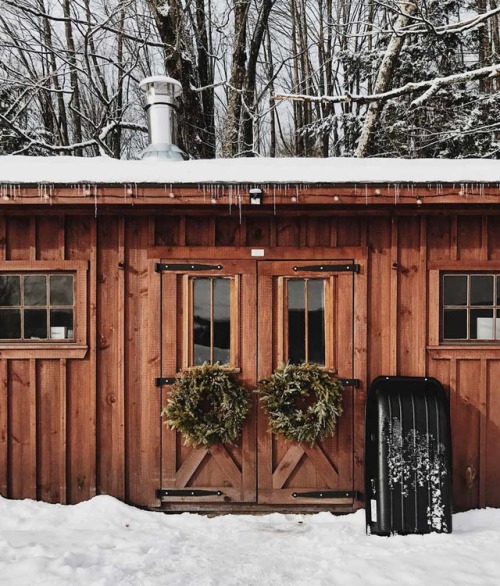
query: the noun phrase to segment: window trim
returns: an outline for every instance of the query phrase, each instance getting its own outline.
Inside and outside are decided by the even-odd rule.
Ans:
[[[70,273],[74,274],[74,338],[70,341],[59,341],[51,340],[32,342],[21,340],[0,341],[0,358],[84,358],[88,350],[87,333],[88,328],[87,321],[87,273],[89,266],[88,261],[59,260],[49,261],[40,261],[0,261],[0,273],[25,274]]]
[[[429,276],[428,314],[429,318],[428,343],[427,349],[432,350],[444,349],[451,350],[467,349],[471,350],[500,349],[500,340],[481,340],[471,339],[443,340],[441,335],[442,329],[442,289],[441,285],[444,274],[475,274],[479,275],[486,274],[500,274],[500,261],[479,261],[475,263],[458,261],[448,261],[450,262],[432,264],[428,272]]]
[[[237,273],[201,274],[195,272],[193,273],[187,273],[182,276],[183,282],[184,306],[186,309],[183,324],[183,332],[184,338],[183,349],[182,370],[188,370],[194,367],[194,342],[193,338],[194,318],[193,314],[194,302],[194,280],[206,278],[211,279],[220,278],[229,280],[231,284],[230,289],[230,363],[222,366],[227,368],[232,371],[239,371],[241,366],[240,361],[240,333],[241,329],[240,312],[240,283],[241,275]]]

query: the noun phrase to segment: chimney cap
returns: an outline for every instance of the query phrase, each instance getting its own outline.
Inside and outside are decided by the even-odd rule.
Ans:
[[[155,93],[172,95],[175,98],[179,97],[182,93],[182,84],[177,80],[167,76],[151,76],[142,80],[139,84],[139,86],[144,92],[148,92],[152,87],[155,89]]]

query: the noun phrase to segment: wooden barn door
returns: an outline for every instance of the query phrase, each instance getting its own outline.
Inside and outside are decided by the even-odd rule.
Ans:
[[[260,261],[258,267],[258,379],[266,378],[282,362],[316,362],[336,370],[339,378],[348,379],[344,388],[343,413],[338,422],[336,434],[312,446],[284,441],[268,432],[268,421],[263,413],[259,411],[258,432],[258,499],[260,503],[308,505],[352,505],[354,500],[353,485],[353,390],[353,372],[354,288],[356,267],[351,260],[302,261]]]
[[[255,348],[256,338],[256,272],[255,261],[199,260],[184,261],[161,262],[157,267],[162,279],[161,294],[162,301],[161,324],[162,336],[161,379],[162,406],[166,405],[172,383],[179,372],[206,361],[227,364],[236,370],[241,381],[251,394],[256,384]],[[256,460],[255,415],[253,410],[246,422],[240,442],[236,445],[214,445],[210,450],[185,446],[181,434],[162,426],[161,463],[161,500],[168,503],[219,503],[256,501]]]

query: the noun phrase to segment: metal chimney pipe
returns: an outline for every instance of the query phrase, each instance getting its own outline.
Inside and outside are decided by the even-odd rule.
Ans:
[[[145,92],[145,107],[148,117],[149,138],[150,144],[141,154],[141,159],[152,158],[174,161],[189,159],[187,155],[176,146],[177,138],[177,114],[175,101],[182,93],[181,84],[175,79],[164,76],[153,76],[140,81],[139,87]]]

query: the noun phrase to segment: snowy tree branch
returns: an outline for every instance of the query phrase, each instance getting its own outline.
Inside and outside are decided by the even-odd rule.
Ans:
[[[401,87],[395,88],[385,92],[367,95],[346,93],[346,94],[334,96],[314,96],[299,94],[276,94],[273,98],[277,101],[287,100],[292,101],[320,103],[353,103],[366,104],[372,102],[381,102],[385,101],[422,90],[427,90],[423,95],[413,101],[412,105],[420,105],[431,96],[444,86],[478,80],[487,77],[495,77],[500,75],[500,63],[486,67],[444,77],[431,79],[420,82],[410,82]]]

